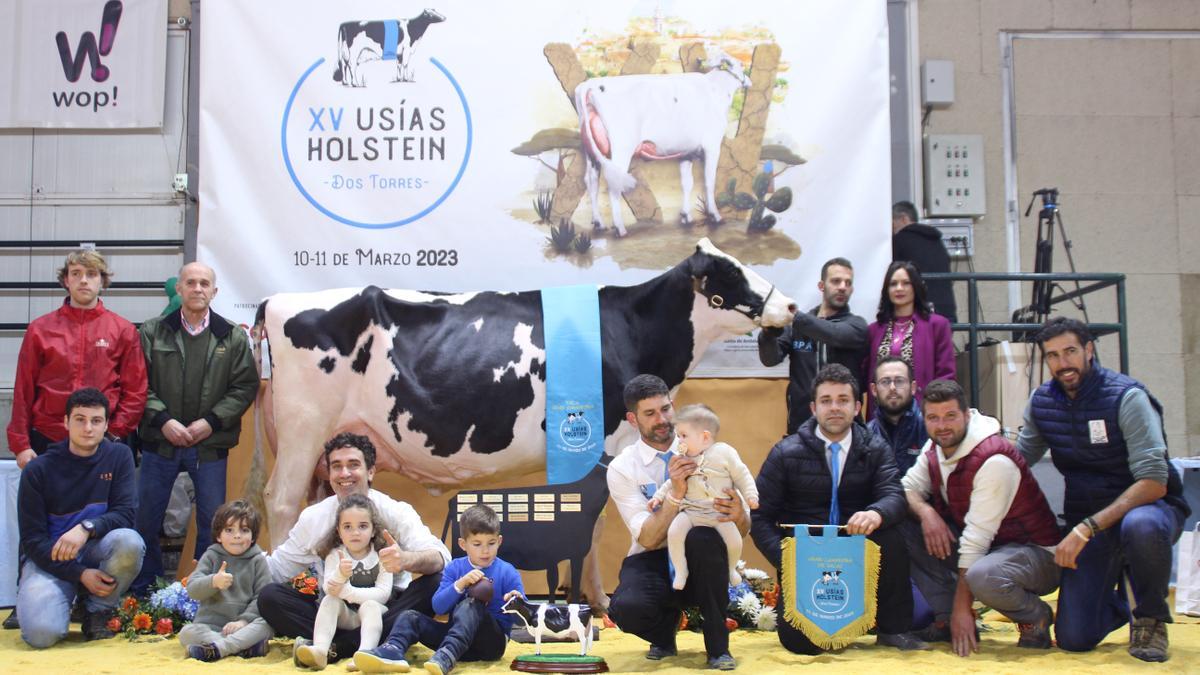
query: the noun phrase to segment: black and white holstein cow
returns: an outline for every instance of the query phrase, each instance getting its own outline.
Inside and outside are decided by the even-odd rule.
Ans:
[[[287,536],[315,476],[323,481],[322,444],[341,430],[369,435],[379,452],[378,469],[398,472],[432,489],[479,487],[545,470],[546,357],[540,291],[442,294],[368,287],[307,293],[285,293],[269,297],[259,307],[255,334],[267,337],[272,366],[271,380],[260,409],[264,411],[266,436],[276,450],[276,463],[263,495],[274,545]],[[605,452],[611,456],[636,439],[636,429],[624,422],[623,385],[638,373],[653,373],[677,389],[713,341],[745,333],[758,325],[784,327],[791,322],[795,304],[759,275],[703,238],[689,258],[659,276],[633,287],[604,286],[599,289]],[[583,583],[592,599],[604,594],[590,573]]]
[[[705,206],[708,216],[714,223],[721,220],[715,201],[717,167],[732,100],[737,89],[749,86],[740,62],[719,49],[709,46],[706,51],[706,73],[648,74],[593,78],[580,83],[574,91],[575,108],[578,112],[582,145],[587,161],[585,176],[592,212],[592,223],[596,229],[603,229],[598,200],[599,178],[602,173],[607,183],[613,224],[618,237],[626,234],[621,211],[621,195],[636,187],[636,179],[630,172],[630,162],[636,157],[649,160],[675,160],[679,162],[682,196],[680,224],[688,224],[692,182],[692,162],[698,158],[704,162]]]
[[[580,656],[586,656],[591,647],[592,635],[592,609],[585,605],[571,604],[560,606],[543,603],[537,604],[531,603],[523,596],[515,595],[503,604],[502,609],[504,613],[515,614],[524,623],[527,630],[535,638],[536,654],[541,654],[541,640],[544,635],[556,638],[563,638],[573,634],[580,643]]]
[[[444,21],[445,17],[431,9],[426,9],[419,16],[408,19],[397,19],[345,22],[340,25],[338,33],[338,67],[333,74],[333,79],[346,86],[363,87],[368,84],[366,64],[392,61],[396,62],[394,73],[390,73],[387,82],[413,82],[413,54],[416,44],[431,24]]]

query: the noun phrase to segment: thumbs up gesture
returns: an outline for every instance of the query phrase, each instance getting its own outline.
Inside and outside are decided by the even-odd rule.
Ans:
[[[382,533],[384,539],[387,545],[378,551],[381,563],[385,570],[394,574],[400,573],[406,570],[410,554],[402,550],[394,538],[388,530],[384,529]]]
[[[212,586],[219,590],[225,590],[231,587],[233,580],[232,575],[227,572],[227,562],[223,561],[218,571],[212,577]]]
[[[353,560],[347,557],[343,551],[339,549],[338,551],[339,559],[339,575],[344,579],[349,579],[353,571]]]

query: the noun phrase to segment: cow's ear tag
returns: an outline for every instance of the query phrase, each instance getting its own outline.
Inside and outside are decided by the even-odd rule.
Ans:
[[[719,308],[723,306],[724,302],[723,297],[715,294],[709,297],[709,303],[711,307],[715,308]]]

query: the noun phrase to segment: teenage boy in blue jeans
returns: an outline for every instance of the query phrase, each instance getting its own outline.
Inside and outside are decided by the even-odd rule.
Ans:
[[[520,575],[512,565],[497,557],[497,551],[502,541],[499,518],[490,507],[481,504],[470,507],[461,516],[459,546],[467,552],[466,557],[454,558],[443,572],[441,584],[431,600],[436,615],[449,614],[449,623],[441,623],[414,610],[406,611],[397,618],[386,641],[375,649],[354,653],[354,664],[364,672],[407,672],[410,668],[405,656],[409,647],[416,641],[436,651],[424,665],[425,670],[436,675],[447,675],[458,661],[494,661],[503,656],[515,617],[502,611],[503,604],[512,597],[524,594]],[[469,589],[484,578],[491,581],[493,590],[489,600],[482,600],[467,595]]]
[[[49,445],[46,452],[33,459],[22,472],[18,496],[19,532],[24,561],[16,605],[23,640],[36,650],[49,647],[67,637],[70,609],[77,595],[83,594],[86,614],[81,626],[85,640],[112,638],[114,633],[106,627],[119,601],[139,571],[144,549],[142,538],[132,529],[137,506],[132,455],[127,445],[106,440],[111,404],[104,393],[92,387],[74,391],[66,401],[67,440]]]

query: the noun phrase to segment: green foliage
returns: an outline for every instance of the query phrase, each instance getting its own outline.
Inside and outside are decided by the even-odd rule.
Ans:
[[[591,239],[589,235],[581,232],[577,234],[577,235],[573,242],[573,247],[576,252],[582,254],[586,253],[590,250],[591,244]]]
[[[747,226],[749,232],[764,232],[771,229],[777,222],[776,216],[765,212],[781,213],[791,207],[792,193],[789,187],[781,188],[768,196],[772,177],[765,172],[760,172],[752,181],[752,192],[737,191],[736,179],[729,180],[724,191],[717,195],[716,203],[719,208],[731,207],[739,211],[751,211]]]
[[[533,201],[533,206],[539,218],[537,222],[540,224],[548,223],[553,203],[553,192],[549,191],[540,191]]]
[[[551,226],[550,235],[547,240],[554,251],[561,254],[577,253],[582,255],[590,252],[592,241],[589,234],[577,231],[575,226],[569,219],[562,219],[558,226]]]
[[[576,237],[576,230],[574,224],[568,220],[563,219],[558,227],[552,225],[550,231],[550,236],[548,240],[554,250],[560,253],[567,253],[571,251],[573,242]]]

